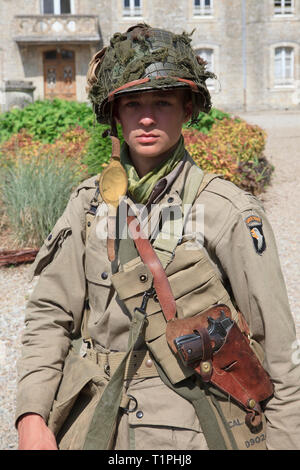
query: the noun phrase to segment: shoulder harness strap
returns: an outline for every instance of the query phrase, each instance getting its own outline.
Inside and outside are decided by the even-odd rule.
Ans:
[[[213,179],[220,177],[218,174],[204,173],[196,164],[192,165],[187,177],[182,196],[182,206],[173,215],[173,219],[167,218],[164,221],[159,234],[153,243],[153,246],[162,264],[165,269],[172,260],[177,246],[181,241],[183,230],[185,223],[193,204],[200,194]]]

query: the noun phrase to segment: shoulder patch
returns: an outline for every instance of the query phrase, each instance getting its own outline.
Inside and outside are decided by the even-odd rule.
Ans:
[[[266,244],[262,226],[262,220],[259,216],[253,215],[247,216],[244,220],[249,230],[256,252],[261,255],[265,250],[266,248]]]

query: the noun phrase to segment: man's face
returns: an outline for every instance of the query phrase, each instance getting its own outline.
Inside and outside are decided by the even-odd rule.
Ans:
[[[180,138],[183,123],[187,121],[190,117],[192,107],[191,102],[184,103],[184,91],[178,90],[170,91],[154,91],[128,94],[121,96],[118,100],[116,108],[116,117],[122,128],[124,138],[130,149],[130,153],[133,160],[140,159],[147,159],[151,158],[159,160],[169,153],[167,152],[174,147]]]

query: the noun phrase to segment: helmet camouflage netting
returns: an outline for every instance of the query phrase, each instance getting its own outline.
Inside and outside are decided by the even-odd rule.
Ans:
[[[87,78],[87,91],[99,123],[111,123],[111,114],[112,110],[111,103],[113,99],[121,94],[136,91],[149,91],[155,89],[167,89],[181,87],[189,88],[192,92],[193,105],[193,114],[192,119],[196,119],[200,110],[206,112],[210,111],[211,105],[210,95],[205,83],[208,78],[215,78],[214,74],[205,69],[206,63],[192,50],[190,34],[184,33],[179,35],[164,30],[153,28],[145,24],[139,24],[128,29],[126,33],[117,33],[111,38],[109,46],[104,48],[93,57],[90,63]]]

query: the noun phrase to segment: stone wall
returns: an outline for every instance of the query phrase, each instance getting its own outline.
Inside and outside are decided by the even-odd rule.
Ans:
[[[247,28],[247,84],[248,106],[249,110],[274,108],[275,109],[284,109],[299,108],[300,102],[298,95],[300,89],[300,2],[295,1],[295,11],[293,16],[274,16],[273,12],[273,1],[269,0],[262,2],[257,2],[253,1],[248,1],[248,6],[247,17],[248,21]],[[284,46],[291,46],[294,50],[294,72],[295,80],[293,86],[280,87],[275,85],[274,80],[274,53],[275,47],[282,47]]]
[[[102,20],[100,16],[104,44],[109,43],[109,37],[116,31],[124,31],[136,22],[143,21],[153,26],[170,29],[178,33],[184,30],[190,32],[194,29],[192,45],[195,49],[204,48],[211,48],[214,52],[214,70],[218,78],[214,88],[211,92],[214,105],[223,109],[236,111],[275,108],[296,108],[300,106],[300,2],[295,1],[295,10],[292,16],[274,16],[274,0],[245,0],[246,9],[245,44],[246,55],[243,60],[242,0],[213,0],[213,17],[193,17],[193,0],[172,0],[172,8],[169,1],[153,0],[143,0],[143,18],[122,18],[122,0],[117,0],[110,2],[103,0],[98,2],[106,13],[106,18]],[[286,45],[294,47],[295,59],[295,81],[293,87],[274,87],[274,47]]]
[[[295,0],[295,10],[293,15],[274,16],[274,0],[232,0],[213,0],[213,16],[200,17],[193,15],[193,0],[142,0],[143,17],[123,17],[123,0],[73,0],[76,15],[98,15],[101,39],[98,45],[73,43],[72,47],[76,55],[76,72],[77,100],[86,100],[85,87],[85,79],[88,63],[94,52],[103,45],[107,45],[112,34],[117,31],[124,31],[137,22],[145,22],[153,26],[170,29],[177,33],[194,30],[192,37],[192,44],[195,49],[210,48],[214,53],[214,70],[218,77],[211,92],[214,106],[227,110],[235,111],[274,108],[294,108],[300,106],[300,1]],[[34,99],[43,98],[43,77],[42,54],[45,49],[45,44],[27,45],[18,45],[14,39],[16,32],[16,15],[40,15],[40,0],[0,0],[0,107],[4,97],[4,81],[12,80],[32,81],[35,87]],[[290,87],[279,87],[274,85],[274,55],[275,47],[290,46],[294,48],[294,63],[295,81]],[[246,5],[245,43],[243,43],[242,8],[243,1]],[[245,49],[247,56],[242,56]]]
[[[96,43],[83,42],[74,35],[67,37],[65,42],[60,38],[53,36],[53,42],[48,42],[39,41],[33,42],[32,39],[36,34],[36,26],[32,28],[33,34],[28,34],[27,42],[16,41],[16,37],[22,36],[22,38],[27,37],[20,30],[21,23],[20,16],[33,15],[41,15],[40,0],[13,0],[1,0],[0,5],[0,39],[1,43],[0,50],[0,111],[4,111],[13,106],[18,106],[22,101],[22,97],[17,97],[17,90],[14,94],[15,100],[13,100],[13,94],[7,95],[6,82],[10,80],[17,80],[25,82],[24,86],[26,87],[26,83],[33,83],[35,89],[33,96],[35,100],[44,98],[43,54],[46,50],[58,48],[67,48],[72,49],[75,53],[76,86],[77,98],[80,102],[87,100],[85,89],[87,68],[91,57],[101,46],[101,39]],[[97,15],[97,22],[99,11],[95,12],[95,2],[91,0],[73,0],[76,15]]]
[[[22,108],[34,101],[33,95],[35,88],[32,82],[13,80],[8,80],[4,82],[2,91],[4,95],[3,106],[3,111],[9,110],[15,107]]]
[[[1,95],[0,93],[1,100],[0,102],[1,110],[6,110],[6,97],[5,84],[7,81],[16,80],[27,81],[27,77],[24,73],[20,51],[16,43],[13,38],[14,36],[14,19],[15,15],[19,14],[25,2],[5,0],[1,0],[0,5],[0,45],[1,49],[0,56],[0,83]],[[28,4],[33,13],[37,13],[36,8],[38,0],[34,1],[29,1]]]

